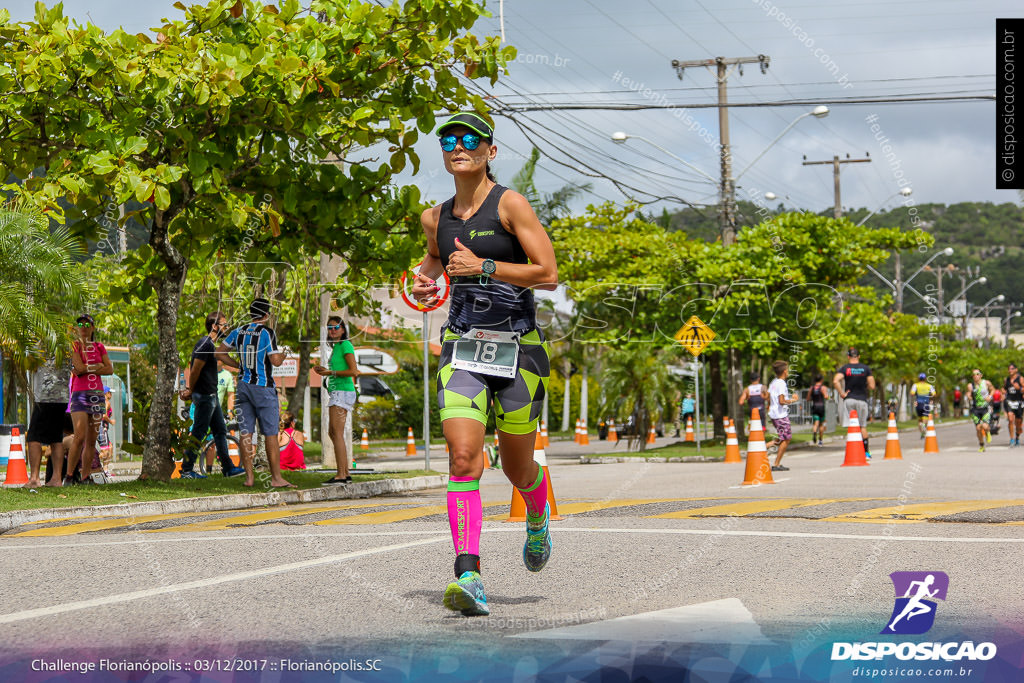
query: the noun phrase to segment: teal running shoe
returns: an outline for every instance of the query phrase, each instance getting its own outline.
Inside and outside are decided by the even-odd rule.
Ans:
[[[550,514],[550,503],[545,506],[544,518],[542,527],[534,528],[527,520],[527,539],[523,551],[523,561],[527,569],[532,572],[538,572],[542,570],[550,557],[552,546],[549,530]]]
[[[445,607],[454,611],[460,611],[463,616],[478,616],[489,615],[489,610],[480,574],[476,572],[465,571],[458,580],[449,584],[445,590],[443,602]]]

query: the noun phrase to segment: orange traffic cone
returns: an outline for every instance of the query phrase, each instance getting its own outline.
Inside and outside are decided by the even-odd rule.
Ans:
[[[654,426],[652,425],[650,428],[646,441],[647,444],[656,444],[656,431]]]
[[[362,434],[360,444],[360,449],[365,452],[369,450],[368,430],[364,428],[362,431]]]
[[[577,418],[575,428],[574,442],[577,444],[581,444],[581,419]]]
[[[18,487],[28,483],[28,475],[26,467],[25,454],[19,428],[13,427],[11,433],[6,476],[3,486],[8,487]]]
[[[236,467],[240,466],[240,456],[239,447],[236,441],[228,441],[228,451],[229,457],[233,465]]]
[[[546,448],[550,446],[550,442],[549,437],[546,421],[541,421],[541,433],[543,441],[544,447]]]
[[[686,423],[685,438],[685,442],[695,442],[695,436],[692,422],[692,418],[688,417]]]
[[[726,434],[726,449],[724,462],[729,463],[738,463],[742,462],[735,425],[727,416],[725,428]]]
[[[585,419],[581,419],[580,436],[580,440],[579,444],[584,446],[589,445],[589,437],[587,428],[587,424]]]
[[[901,450],[899,441],[897,424],[894,413],[890,411],[889,415],[885,454],[883,459],[902,459]]]
[[[619,439],[615,425],[614,420],[609,421],[608,435],[607,440],[612,443],[617,443]]]
[[[745,473],[742,485],[746,486],[751,485],[774,484],[768,459],[763,429],[758,408],[753,408],[750,424],[750,433],[747,444],[747,451]]]
[[[856,410],[851,410],[850,413],[848,431],[846,439],[845,458],[842,467],[851,466],[867,466],[868,464],[866,459],[862,435]]]
[[[929,414],[929,416],[926,428],[926,435],[924,449],[924,453],[934,453],[936,454],[940,453],[933,419]]]
[[[406,456],[412,456],[416,455],[416,449],[415,440],[412,427],[409,427],[408,429],[406,451]]]
[[[552,481],[540,432],[538,432],[534,453],[534,460],[545,472],[547,483],[547,500],[550,506],[551,520],[562,520],[557,511],[557,505],[553,491]],[[521,522],[526,520],[525,501],[517,488],[513,485],[509,516],[506,522]]]
[[[171,479],[177,479],[181,478],[182,466],[182,462],[178,460],[174,460],[174,469],[171,476]]]

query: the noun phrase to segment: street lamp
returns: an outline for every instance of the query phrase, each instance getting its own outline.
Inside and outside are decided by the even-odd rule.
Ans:
[[[764,148],[740,173],[733,178],[734,182],[740,179],[769,149],[801,120],[809,116],[813,116],[820,119],[828,116],[830,109],[824,105],[819,105],[809,112],[800,115],[795,119]]]
[[[985,284],[988,277],[982,276],[965,285],[965,286],[950,304],[949,309],[952,316],[953,314],[952,303],[959,301],[966,293],[970,288],[976,284]],[[963,316],[961,328],[961,342],[967,339],[967,327],[970,310],[970,306],[964,297],[963,302]]]
[[[718,186],[719,181],[699,168],[693,165],[667,149],[643,136],[628,134],[618,130],[611,135],[611,140],[618,144],[624,144],[627,139],[636,139],[641,140],[670,156]]]
[[[904,187],[896,193],[886,198],[877,208],[872,211],[863,219],[857,224],[857,227],[864,225],[868,219],[876,213],[892,199],[897,196],[909,197],[912,193],[912,188],[908,187]]]
[[[1011,312],[1008,308],[1006,317],[1003,322],[1005,326],[1004,335],[1004,348],[1007,348],[1009,344],[1009,339],[1008,339],[1010,327],[1010,322],[1012,318],[1021,317],[1021,311],[1013,311]]]
[[[904,281],[901,278],[901,265],[900,252],[896,253],[895,275],[892,282],[870,265],[867,266],[870,271],[878,277],[893,290],[896,308],[897,312],[903,313],[903,289],[909,289],[926,303],[930,303],[931,298],[923,295],[909,284],[914,278],[924,270],[929,269],[931,263],[940,256],[951,256],[954,251],[952,247],[948,247],[933,255],[912,275]],[[942,312],[941,285],[941,280],[939,284],[938,315],[941,321]]]
[[[985,319],[985,339],[984,343],[986,348],[990,347],[989,328],[989,314],[988,307],[994,303],[1000,303],[1004,301],[1006,297],[1002,294],[999,294],[991,299],[982,306],[981,305],[980,310],[984,311]]]
[[[966,285],[953,300],[954,301],[958,300],[963,297],[966,292],[973,286],[976,284],[985,284],[987,281],[987,277],[981,276]],[[966,303],[965,305],[965,311],[966,309]]]

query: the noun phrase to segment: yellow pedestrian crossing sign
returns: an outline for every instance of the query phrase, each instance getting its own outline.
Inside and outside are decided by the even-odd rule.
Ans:
[[[675,339],[686,348],[695,357],[699,355],[716,336],[715,332],[696,316],[692,316],[683,327],[678,330],[674,336]]]

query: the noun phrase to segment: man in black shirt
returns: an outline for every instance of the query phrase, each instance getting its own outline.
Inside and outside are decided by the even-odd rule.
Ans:
[[[193,441],[183,457],[181,478],[186,479],[206,478],[193,470],[198,455],[198,447],[208,432],[212,433],[224,476],[229,477],[244,474],[244,468],[233,465],[228,450],[226,425],[218,397],[218,370],[215,340],[228,328],[225,316],[219,312],[208,314],[205,325],[208,334],[202,337],[194,347],[187,376],[187,387],[180,393],[183,400],[192,400],[194,410],[191,434]],[[238,368],[233,358],[223,362]]]
[[[840,414],[844,428],[849,425],[849,418],[851,410],[856,410],[862,433],[866,458],[870,458],[866,426],[869,417],[868,400],[869,393],[875,390],[875,380],[868,366],[860,362],[859,352],[853,347],[849,347],[847,353],[849,362],[838,369],[833,379],[833,384],[838,396],[842,401],[840,407]]]
[[[1013,362],[1008,365],[1008,376],[1005,380],[1004,385],[1005,394],[1004,398],[1009,430],[1010,446],[1020,446],[1019,440],[1022,429],[1022,416],[1024,416],[1024,379],[1020,374],[1017,367]]]

